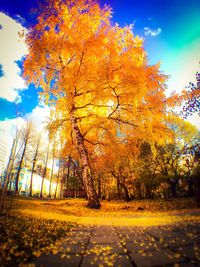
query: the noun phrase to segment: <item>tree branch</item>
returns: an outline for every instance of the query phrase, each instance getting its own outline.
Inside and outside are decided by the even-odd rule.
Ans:
[[[85,141],[93,145],[106,145],[106,144],[102,142],[98,142],[97,140],[97,142],[93,142],[85,138],[84,137],[84,141]]]

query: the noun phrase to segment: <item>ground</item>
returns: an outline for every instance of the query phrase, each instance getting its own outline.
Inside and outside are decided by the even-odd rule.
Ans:
[[[81,199],[49,200],[40,200],[28,198],[11,197],[6,201],[6,214],[0,217],[0,266],[4,267],[25,266],[63,267],[68,266],[72,267],[81,266],[128,266],[140,267],[151,266],[200,266],[200,210],[192,199],[179,199],[167,201],[161,200],[152,200],[134,201],[127,203],[121,201],[115,202],[103,201],[102,206],[100,210],[91,210],[86,207],[86,201]]]

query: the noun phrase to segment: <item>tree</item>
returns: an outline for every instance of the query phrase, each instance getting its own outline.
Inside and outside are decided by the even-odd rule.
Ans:
[[[157,166],[157,172],[164,176],[171,187],[172,195],[176,197],[177,186],[179,181],[181,177],[186,176],[189,184],[190,173],[192,170],[192,159],[189,165],[188,158],[189,154],[195,153],[195,149],[192,147],[199,138],[199,134],[197,128],[190,123],[186,121],[179,117],[173,116],[169,116],[166,122],[169,128],[171,138],[166,139],[166,141],[162,144],[155,144],[156,152],[155,163]]]
[[[33,136],[33,132],[34,126],[32,121],[30,121],[26,120],[25,123],[24,128],[23,126],[20,130],[21,148],[22,149],[19,162],[18,164],[16,177],[15,184],[15,191],[18,192],[18,188],[20,173],[22,166],[25,155],[27,148],[30,143]]]
[[[56,137],[55,135],[52,139],[51,134],[50,132],[49,134],[49,141],[51,145],[50,151],[51,157],[52,162],[51,171],[49,182],[49,192],[48,196],[51,197],[52,197],[52,187],[51,189],[52,185],[52,181],[54,176],[54,167],[56,158],[59,158],[59,154],[58,141],[57,142]]]
[[[44,161],[44,168],[42,176],[42,179],[40,193],[40,198],[43,198],[43,190],[44,180],[46,176],[47,171],[47,167],[49,155],[49,143],[47,146],[47,150],[46,155]]]
[[[55,148],[53,145],[52,152],[52,163],[51,172],[49,184],[49,192],[48,196],[51,197],[51,193],[52,181],[54,172],[54,168],[55,154]]]
[[[116,182],[117,193],[117,197],[120,199],[122,198],[126,201],[130,201],[130,194],[128,188],[130,184],[130,182],[134,182],[132,180],[133,174],[132,157],[131,152],[131,148],[129,143],[124,141],[119,143],[116,142],[114,145],[115,148],[113,152],[110,151],[110,152],[105,163],[107,166],[108,171],[110,171],[111,175],[115,178]]]
[[[4,207],[7,191],[7,187],[10,179],[10,173],[13,167],[13,164],[15,155],[16,145],[16,141],[14,138],[11,151],[7,167],[6,172],[6,177],[5,177],[3,189],[2,194],[0,200],[0,215],[2,214]]]
[[[30,84],[32,82],[43,88],[43,96],[53,108],[53,120],[50,126],[56,129],[60,128],[69,146],[74,146],[78,152],[82,168],[83,181],[88,201],[88,207],[99,208],[100,204],[94,186],[90,163],[90,146],[96,146],[96,152],[98,147],[106,143],[109,128],[112,134],[129,135],[135,127],[143,134],[147,131],[151,133],[163,127],[161,118],[165,114],[164,76],[159,71],[159,65],[149,66],[141,39],[133,34],[132,27],[121,27],[111,24],[111,9],[105,5],[103,9],[94,0],[51,0],[40,12],[37,25],[30,30],[26,39],[29,51],[24,63],[24,76]]]
[[[40,147],[41,143],[41,135],[37,135],[36,138],[36,144],[35,142],[36,147],[34,153],[32,161],[32,165],[31,174],[30,185],[29,196],[32,196],[32,192],[33,178],[33,174],[35,170],[35,167],[38,160],[41,155]]]
[[[186,95],[186,100],[184,106],[183,106],[181,114],[182,114],[184,118],[188,118],[186,117],[193,115],[191,114],[197,113],[200,117],[200,74],[198,71],[196,74],[196,84],[195,84],[191,82],[187,88],[189,89]]]
[[[155,151],[154,147],[155,141],[154,143],[150,143],[145,140],[141,143],[140,148],[140,153],[138,158],[138,162],[136,167],[136,171],[137,175],[136,184],[140,186],[141,191],[140,196],[140,198],[142,194],[144,198],[152,198],[156,195],[154,195],[155,191],[158,187],[160,184],[160,178],[157,172],[158,163],[156,162],[155,161]],[[143,188],[143,190],[141,190],[141,188]]]

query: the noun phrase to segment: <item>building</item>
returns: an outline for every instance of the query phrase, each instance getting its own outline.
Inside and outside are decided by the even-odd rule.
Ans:
[[[31,171],[26,168],[22,168],[20,172],[19,185],[19,194],[24,195],[29,195],[30,190],[31,172]],[[40,194],[42,181],[43,177],[40,175],[36,173],[33,173],[32,188],[32,195],[39,196]],[[44,179],[43,188],[43,196],[46,197],[49,195],[49,188],[50,184],[49,177],[45,177]],[[51,184],[51,196],[54,196],[56,189],[57,186],[57,197],[61,196],[60,195],[60,183],[58,183],[58,187],[55,180],[53,180]],[[8,187],[9,190],[14,190],[15,186],[15,179],[11,179],[11,181]],[[16,175],[16,169],[14,172],[15,172]],[[15,175],[12,176],[15,177]]]
[[[24,170],[24,169],[20,172],[19,189],[20,193],[24,192],[29,193],[30,186],[31,172],[28,170]],[[40,193],[42,181],[42,176],[39,175],[35,173],[33,175],[32,189],[33,195],[39,195]],[[49,178],[45,177],[44,179],[43,188],[43,194],[44,196],[48,196],[49,194],[49,189],[50,183]],[[54,196],[56,190],[56,186],[58,184],[54,181],[52,181],[51,188],[51,196]],[[60,185],[58,185],[57,192],[57,196],[59,195],[60,189]]]
[[[7,166],[8,161],[9,157],[9,150],[7,145],[1,138],[0,140],[0,174],[1,178],[3,176],[3,172],[4,172]]]

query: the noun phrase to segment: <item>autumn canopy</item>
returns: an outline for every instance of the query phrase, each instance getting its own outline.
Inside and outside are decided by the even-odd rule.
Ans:
[[[83,182],[87,197],[89,207],[99,208],[100,204],[95,190],[91,165],[92,158],[112,153],[111,145],[115,143],[122,144],[136,140],[144,138],[152,140],[161,137],[165,128],[166,101],[164,92],[165,88],[165,76],[159,72],[159,65],[149,66],[146,53],[144,49],[142,39],[134,35],[132,27],[128,26],[123,28],[116,24],[112,24],[112,10],[108,6],[101,7],[97,2],[90,0],[50,0],[48,5],[42,8],[38,18],[38,23],[29,31],[26,41],[29,48],[29,53],[24,63],[24,76],[28,83],[33,83],[43,89],[43,98],[52,109],[50,127],[52,131],[59,131],[65,144],[62,149],[77,154],[82,167]]]

